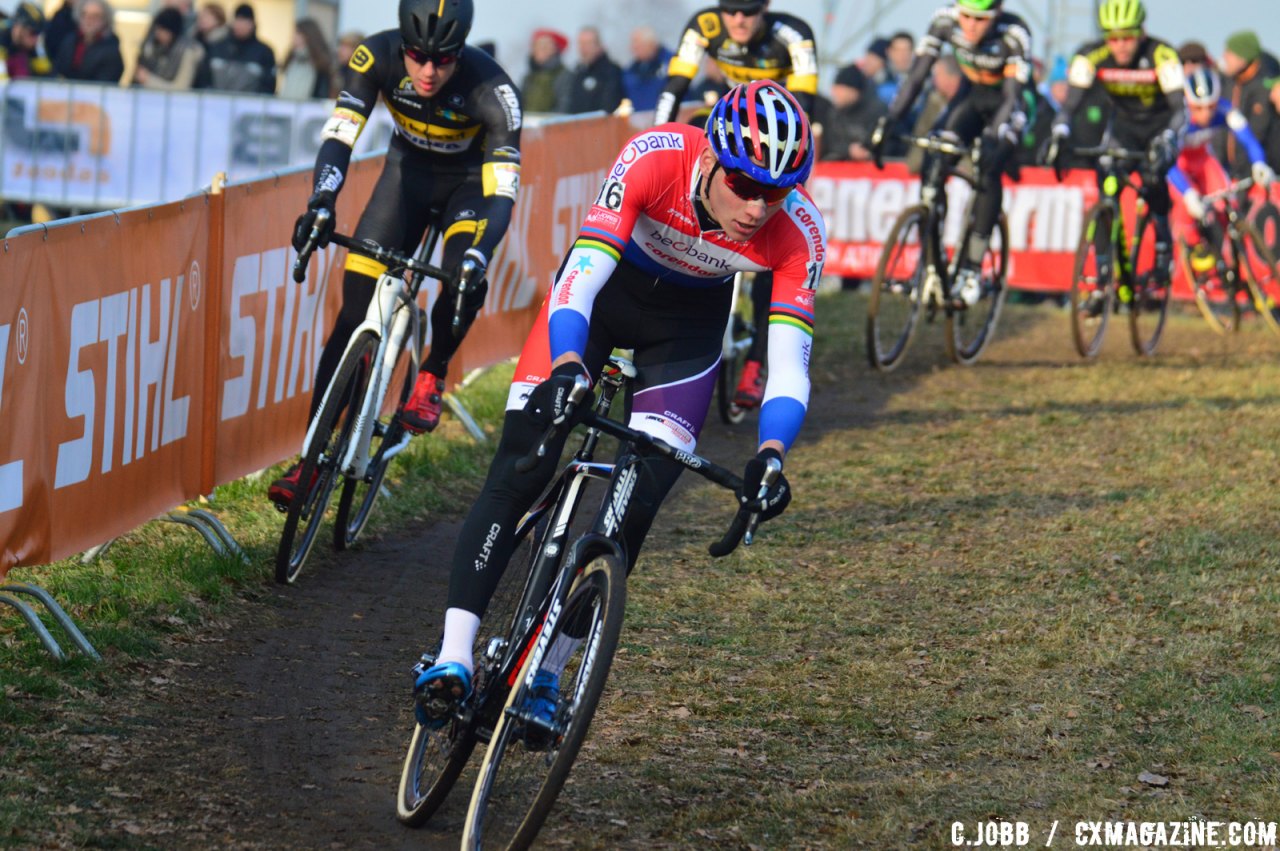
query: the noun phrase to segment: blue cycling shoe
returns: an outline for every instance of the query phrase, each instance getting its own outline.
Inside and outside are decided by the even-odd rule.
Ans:
[[[531,749],[540,749],[551,746],[557,737],[556,723],[560,702],[559,680],[558,675],[545,670],[538,670],[535,675],[532,685],[525,697],[520,714],[528,722],[517,732]]]
[[[416,677],[414,686],[415,714],[418,723],[429,729],[438,729],[444,726],[459,705],[471,696],[471,675],[464,666],[456,662],[443,662],[423,670],[415,668]]]

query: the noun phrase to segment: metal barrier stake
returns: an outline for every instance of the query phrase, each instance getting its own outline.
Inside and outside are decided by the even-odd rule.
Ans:
[[[85,637],[65,611],[47,591],[33,584],[26,583],[0,586],[0,590],[32,596],[40,601],[69,636],[81,652],[95,661],[101,661],[101,656]],[[60,653],[60,647],[58,652],[53,655],[64,658]]]
[[[21,601],[9,595],[0,593],[0,603],[6,604],[15,608],[33,630],[48,652],[59,661],[63,661],[67,658],[65,653],[50,633],[33,609]]]

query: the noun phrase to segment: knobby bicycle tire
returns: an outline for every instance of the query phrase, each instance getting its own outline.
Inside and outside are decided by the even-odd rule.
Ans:
[[[1135,236],[1131,253],[1133,291],[1130,295],[1129,309],[1128,313],[1131,343],[1135,353],[1141,356],[1154,356],[1166,324],[1172,286],[1172,274],[1170,269],[1157,270],[1155,266],[1155,225],[1153,216],[1148,212],[1140,217],[1135,228]],[[1140,264],[1146,263],[1147,258],[1143,256],[1144,247],[1151,256],[1150,265],[1140,270]]]
[[[1276,313],[1280,308],[1280,269],[1273,251],[1253,221],[1243,223],[1241,240],[1244,244],[1240,264],[1255,308],[1264,323],[1273,333],[1280,334],[1280,318]],[[1263,275],[1257,274],[1260,267]]]
[[[1197,273],[1191,265],[1192,249],[1183,237],[1179,237],[1176,250],[1178,263],[1191,287],[1195,304],[1208,325],[1220,336],[1240,329],[1241,309],[1239,299],[1239,286],[1228,289],[1216,271]]]
[[[1096,203],[1087,213],[1075,256],[1069,308],[1073,342],[1081,357],[1093,359],[1099,352],[1114,305],[1115,295],[1114,279],[1118,253],[1112,242],[1112,229],[1117,209],[1104,201]],[[1101,242],[1110,256],[1100,265],[1097,250]]]
[[[318,418],[313,436],[301,466],[299,482],[310,482],[314,474],[316,480],[305,498],[295,497],[287,514],[276,558],[276,581],[285,585],[295,581],[314,543],[338,480],[337,466],[350,438],[356,415],[356,402],[362,397],[368,379],[372,353],[365,357],[363,344],[349,349],[340,364]],[[371,336],[369,342],[376,347],[376,342]]]
[[[561,676],[560,735],[543,750],[537,742],[531,743],[515,713],[524,700],[533,654],[528,655],[510,692],[482,762],[464,828],[462,847],[478,849],[486,842],[490,848],[526,849],[537,835],[562,788],[588,730],[605,685],[620,636],[625,606],[625,565],[610,554],[599,555],[586,565],[565,596],[562,611],[545,638],[547,648],[555,646],[558,635],[580,631],[583,639]]]
[[[499,711],[506,701],[505,684],[489,679],[499,672],[506,642],[494,649],[495,659],[486,652],[492,638],[509,636],[516,631],[515,617],[527,595],[527,585],[536,549],[545,530],[545,522],[535,529],[525,528],[518,538],[516,548],[488,606],[473,648],[473,657],[479,662],[473,682],[474,700],[482,714],[453,719],[439,730],[430,730],[416,723],[403,764],[397,796],[397,818],[408,827],[421,827],[436,813],[465,771],[478,739],[478,726],[491,730],[496,720],[484,711],[492,706]]]
[[[1007,223],[1003,214],[998,219],[992,234],[992,240],[999,239],[998,249],[989,244],[982,267],[981,282],[983,294],[976,304],[964,310],[949,310],[946,317],[946,343],[948,354],[954,362],[964,365],[971,365],[978,359],[992,339],[1007,295],[1007,278],[1009,247]],[[956,251],[967,251],[968,238],[972,236],[971,230]]]
[[[928,211],[924,204],[905,208],[898,217],[881,252],[871,286],[871,292],[867,310],[866,349],[870,366],[887,373],[898,365],[908,349],[917,326],[921,309],[924,232]],[[914,253],[914,268],[910,268]],[[903,275],[908,267],[911,273]],[[913,228],[915,232],[914,240],[911,235]]]
[[[408,366],[411,335],[406,334],[400,345],[391,379],[401,378],[398,398],[391,414],[383,416],[380,411],[375,423],[369,423],[364,426],[375,430],[369,446],[370,464],[362,479],[345,475],[335,517],[334,545],[337,550],[345,550],[354,543],[370,519],[373,508],[379,496],[388,461],[381,457],[381,448],[394,445],[405,433],[397,418],[411,392],[413,384]],[[366,331],[361,335],[373,339],[376,351],[378,341],[373,331]],[[379,369],[381,365],[373,364],[373,370]]]

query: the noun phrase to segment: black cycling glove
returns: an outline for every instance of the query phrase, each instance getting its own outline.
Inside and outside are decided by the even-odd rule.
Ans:
[[[327,210],[329,214],[328,220],[322,227],[316,247],[321,248],[327,246],[334,230],[335,220],[336,192],[328,189],[320,189],[312,195],[307,204],[307,209],[296,221],[292,241],[295,251],[302,251],[308,240],[316,220],[317,212],[322,209]]]
[[[578,404],[570,403],[570,395],[579,376],[588,376],[585,369],[580,363],[567,363],[555,368],[550,377],[533,389],[529,396],[524,409],[533,419],[537,425],[544,428],[553,424],[563,425],[566,430],[576,425],[589,408],[590,394]]]
[[[759,513],[761,521],[767,521],[781,514],[788,507],[791,497],[790,488],[784,473],[780,473],[761,499],[759,493],[769,459],[774,459],[781,463],[782,455],[776,449],[767,448],[762,450],[746,464],[743,476],[744,488],[736,493],[740,506],[745,509]]]

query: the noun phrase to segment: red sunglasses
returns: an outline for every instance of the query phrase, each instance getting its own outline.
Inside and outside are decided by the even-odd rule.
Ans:
[[[428,54],[414,47],[402,44],[402,50],[405,57],[420,65],[425,65],[430,62],[437,68],[446,67],[453,64],[459,60],[461,53]]]
[[[780,187],[761,183],[740,172],[728,169],[723,169],[726,185],[739,198],[749,201],[761,198],[769,205],[779,203],[789,195],[794,187]]]

